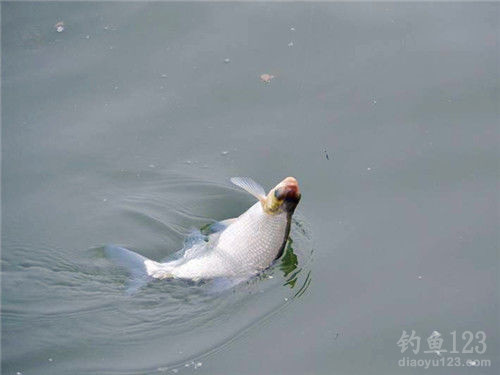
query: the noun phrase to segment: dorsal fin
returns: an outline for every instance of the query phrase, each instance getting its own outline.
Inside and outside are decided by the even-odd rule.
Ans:
[[[262,202],[266,199],[266,195],[265,191],[262,186],[249,177],[233,177],[229,180],[234,184],[240,187],[255,197]]]

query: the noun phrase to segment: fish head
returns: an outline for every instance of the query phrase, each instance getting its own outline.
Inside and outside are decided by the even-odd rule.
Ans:
[[[266,212],[272,214],[286,212],[292,215],[301,198],[301,195],[297,180],[293,177],[287,177],[269,192],[263,205]]]

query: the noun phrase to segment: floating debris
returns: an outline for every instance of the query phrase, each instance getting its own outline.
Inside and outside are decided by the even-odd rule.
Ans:
[[[167,78],[167,74],[161,74],[161,78]]]
[[[371,171],[371,169],[373,168],[369,167],[368,166],[367,171]]]
[[[295,31],[295,28],[294,27],[290,27],[290,31],[293,31],[291,32]]]
[[[224,61],[224,63],[228,64],[228,62],[229,64],[231,60],[229,58],[225,58]]]
[[[49,363],[50,362],[53,362],[53,359],[52,358],[48,358]]]
[[[178,369],[172,369],[172,373],[177,373],[178,371]]]
[[[153,164],[149,164],[149,168],[154,168],[157,167]]]
[[[85,37],[86,39],[90,39],[90,35],[86,35]]]
[[[327,160],[329,160],[329,156],[326,149],[324,149],[324,153]]]
[[[225,156],[229,154],[229,151],[223,151],[222,150],[221,155]]]
[[[194,368],[196,369],[202,366],[202,362],[197,362],[196,364],[195,362]]]
[[[268,84],[272,81],[271,80],[275,78],[275,76],[273,75],[268,74],[266,73],[267,74],[262,74],[260,77],[260,78],[264,83]]]
[[[55,30],[59,33],[63,32],[64,30],[64,22],[60,21],[61,22],[57,22],[54,26]]]
[[[294,44],[292,40],[291,42],[288,43],[288,47],[293,47]]]
[[[418,277],[419,280],[423,278],[420,274]]]

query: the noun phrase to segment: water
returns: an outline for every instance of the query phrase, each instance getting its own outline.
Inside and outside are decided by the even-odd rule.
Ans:
[[[450,350],[450,332],[458,332],[460,350],[463,346],[462,331],[486,332],[487,351],[483,354],[458,354],[463,362],[489,357],[492,367],[475,367],[477,373],[494,374],[498,365],[498,93],[498,5],[453,3],[377,4],[61,3],[2,3],[2,373],[9,374],[188,374],[298,374],[421,373],[423,369],[398,367],[401,357],[428,359],[431,354],[402,352],[397,345],[403,330],[421,335],[422,352],[432,331],[440,332]],[[210,294],[206,283],[154,282],[133,296],[125,294],[126,276],[102,255],[102,246],[116,242],[157,261],[181,248],[186,234],[208,223],[238,215],[253,203],[252,197],[229,186],[228,177],[248,174],[269,189],[289,174],[297,177],[303,194],[292,230],[292,254],[259,277],[224,294]],[[470,368],[435,367],[429,373],[470,373]]]

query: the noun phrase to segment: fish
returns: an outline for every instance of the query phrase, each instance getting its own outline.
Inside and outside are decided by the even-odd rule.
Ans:
[[[292,217],[301,198],[301,194],[297,180],[293,177],[287,177],[266,194],[264,188],[249,177],[232,177],[231,182],[256,198],[257,202],[246,211],[236,218],[227,219],[219,222],[215,231],[207,236],[198,236],[202,239],[193,241],[179,258],[165,262],[157,262],[125,248],[111,245],[105,247],[106,255],[131,273],[136,285],[131,285],[131,289],[140,287],[140,280],[157,279],[180,279],[196,281],[223,278],[238,280],[244,280],[258,274],[269,267],[274,261],[282,256],[290,231]]]

